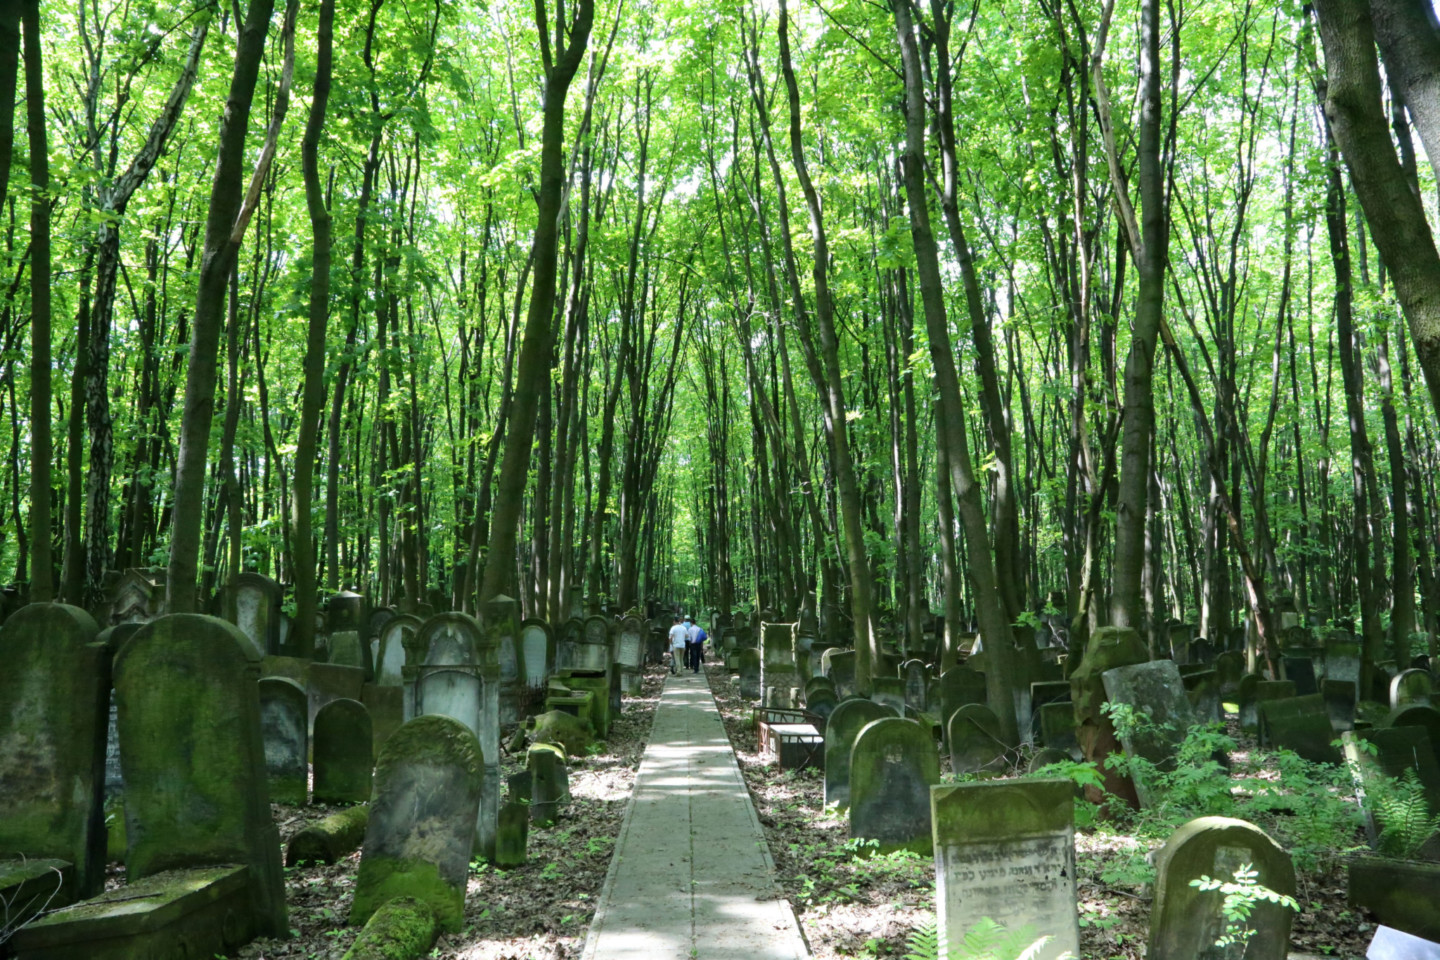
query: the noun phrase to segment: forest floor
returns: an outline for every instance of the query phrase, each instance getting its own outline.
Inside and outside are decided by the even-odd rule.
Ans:
[[[664,666],[652,665],[647,671],[640,698],[625,698],[623,711],[597,753],[568,761],[571,803],[564,805],[555,826],[529,829],[527,863],[504,872],[472,860],[465,912],[465,927],[460,934],[442,936],[431,956],[453,960],[570,960],[579,956],[599,897],[664,682]],[[285,875],[291,939],[259,939],[238,952],[244,960],[279,958],[340,960],[360,929],[347,923],[360,855],[358,851],[335,865],[286,868]],[[273,805],[272,809],[284,842],[310,823],[330,813],[333,807]],[[524,768],[525,753],[502,756],[501,781]]]
[[[709,664],[707,673],[770,847],[782,889],[795,907],[814,957],[823,959],[905,957],[910,936],[935,920],[935,873],[933,859],[905,853],[859,858],[850,844],[848,819],[824,808],[822,771],[779,771],[773,759],[761,753],[751,714],[753,704],[742,700],[722,664]],[[1149,854],[1164,842],[1152,824],[1102,824],[1076,831],[1077,887],[1082,960],[1140,960],[1145,956],[1151,901]],[[1357,829],[1336,829],[1337,848],[1326,855],[1303,858],[1297,873],[1297,896],[1300,906],[1291,934],[1291,957],[1363,958],[1374,929],[1373,918],[1346,905],[1343,852],[1362,843]],[[1261,823],[1289,850],[1284,819],[1296,811],[1280,810],[1276,822]],[[1236,771],[1243,769],[1245,757],[1236,755]],[[1255,745],[1237,736],[1243,748]],[[1231,718],[1230,734],[1238,735]]]

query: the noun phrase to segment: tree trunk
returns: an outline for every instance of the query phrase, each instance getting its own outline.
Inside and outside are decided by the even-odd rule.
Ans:
[[[230,240],[242,199],[244,147],[255,86],[273,8],[273,0],[251,0],[237,47],[235,65],[222,121],[217,163],[211,193],[192,326],[176,473],[170,559],[167,574],[167,606],[170,613],[193,612],[197,609],[198,560],[204,509],[204,487],[210,428],[213,417],[217,358],[229,272],[234,268],[236,247]]]
[[[23,35],[25,55],[27,122],[30,162],[31,206],[30,291],[31,300],[30,423],[31,444],[30,511],[31,578],[30,601],[48,602],[54,597],[51,522],[51,462],[53,454],[51,439],[51,226],[49,192],[48,144],[44,100],[44,84],[39,29],[39,0],[23,0]]]

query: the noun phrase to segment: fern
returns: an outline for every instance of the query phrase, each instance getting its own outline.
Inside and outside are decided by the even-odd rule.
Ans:
[[[1421,785],[1413,769],[1406,769],[1400,779],[1393,782],[1390,788],[1374,796],[1374,814],[1380,828],[1379,845],[1381,851],[1392,856],[1409,857],[1430,837],[1440,830],[1440,814],[1431,814]]]
[[[1037,937],[1033,928],[1026,926],[1012,931],[990,918],[982,917],[965,932],[960,944],[951,946],[948,956],[941,958],[938,931],[935,923],[925,923],[913,930],[907,941],[907,951],[904,960],[1035,960],[1054,937],[1049,935]],[[1073,960],[1073,955],[1066,953],[1057,960]]]
[[[939,947],[937,926],[933,921],[922,924],[913,930],[907,940],[907,952],[903,960],[939,960]]]

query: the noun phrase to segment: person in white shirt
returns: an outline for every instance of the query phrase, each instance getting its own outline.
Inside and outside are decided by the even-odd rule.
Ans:
[[[677,615],[669,632],[669,639],[671,655],[671,674],[677,674],[680,661],[686,649],[688,631]]]
[[[687,617],[685,624],[687,629],[686,644],[686,658],[685,665],[694,672],[698,674],[702,658],[702,644],[709,637],[698,622],[692,622]]]

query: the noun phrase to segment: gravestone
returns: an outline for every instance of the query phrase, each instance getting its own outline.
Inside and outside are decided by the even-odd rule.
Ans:
[[[1287,853],[1263,831],[1246,821],[1222,817],[1203,817],[1179,827],[1155,856],[1156,876],[1151,913],[1147,960],[1223,960],[1236,955],[1214,944],[1227,932],[1223,909],[1225,897],[1218,891],[1202,891],[1189,884],[1204,875],[1225,882],[1233,881],[1235,871],[1247,863],[1257,874],[1255,882],[1278,893],[1295,896],[1295,870]],[[1293,910],[1278,904],[1262,901],[1255,904],[1247,925],[1255,933],[1241,949],[1245,960],[1286,960]]]
[[[1289,749],[1304,759],[1314,762],[1339,763],[1339,754],[1331,744],[1334,734],[1323,698],[1318,695],[1262,701],[1260,705],[1260,743],[1264,746]]]
[[[966,704],[986,704],[986,680],[984,674],[967,667],[961,666],[952,668],[940,674],[940,714],[942,722],[946,724],[955,711]]]
[[[877,853],[906,849],[928,856],[933,850],[929,788],[940,782],[940,767],[934,739],[927,728],[913,721],[896,718],[882,718],[865,725],[855,739],[850,758],[850,834],[853,839],[875,840]]]
[[[564,750],[551,744],[535,743],[527,751],[527,771],[531,782],[530,813],[532,821],[538,825],[547,826],[553,824],[557,818],[560,805],[569,798],[568,778]]]
[[[526,857],[530,814],[527,805],[519,802],[509,802],[499,808],[497,820],[497,836],[494,863],[497,868],[506,869],[521,866],[525,863]]]
[[[288,677],[266,677],[258,681],[259,705],[270,801],[288,804],[302,804],[306,802],[309,777],[308,705],[306,692],[298,683]]]
[[[1320,693],[1326,705],[1333,731],[1340,732],[1353,729],[1357,702],[1357,684],[1352,680],[1333,680],[1326,678],[1320,682]]]
[[[1073,704],[1068,701],[1047,703],[1040,707],[1038,713],[1041,743],[1044,747],[1057,749],[1074,756],[1079,756],[1081,752],[1075,730],[1075,718]]]
[[[1111,669],[1102,675],[1107,697],[1113,703],[1127,705],[1138,714],[1143,714],[1148,720],[1121,734],[1122,745],[1129,756],[1146,759],[1161,772],[1174,770],[1178,749],[1195,721],[1178,667],[1171,660],[1158,660]],[[1136,776],[1135,781],[1137,796],[1148,807],[1157,799],[1153,794],[1154,786],[1147,778]]]
[[[760,652],[752,648],[741,648],[733,654],[738,676],[740,698],[747,700],[760,700],[762,691],[761,681],[762,675],[762,668]]]
[[[397,686],[382,686],[371,682],[362,686],[361,703],[365,706],[371,721],[374,747],[372,756],[378,756],[380,750],[391,735],[405,722],[404,709],[404,688]]]
[[[1436,759],[1429,732],[1422,726],[1407,726],[1344,732],[1341,736],[1344,754],[1361,795],[1366,818],[1367,835],[1371,846],[1380,849],[1386,824],[1382,822],[1384,810],[1370,799],[1376,795],[1385,796],[1392,792],[1395,783],[1408,775],[1413,776],[1430,811],[1440,810],[1440,763]]]
[[[579,659],[578,648],[584,640],[585,628],[585,621],[578,617],[571,617],[561,627],[559,636],[556,642],[555,671],[566,669],[577,666]]]
[[[606,671],[610,668],[611,658],[610,629],[608,621],[604,617],[592,616],[584,620],[582,636],[579,643],[572,652],[571,668]]]
[[[805,682],[805,697],[808,706],[811,697],[818,693],[825,693],[838,702],[839,697],[832,680],[825,676],[817,675],[812,677]]]
[[[394,614],[383,624],[379,636],[379,646],[375,665],[376,683],[385,686],[404,686],[404,668],[409,665],[418,665],[423,659],[423,651],[415,650],[414,638],[423,621],[409,614]]]
[[[796,667],[793,647],[795,624],[763,622],[761,626],[762,648],[761,679],[761,705],[768,707],[790,707],[790,690],[800,683]]]
[[[1360,686],[1362,661],[1361,652],[1361,644],[1345,631],[1334,631],[1325,642],[1325,680],[1330,681],[1348,681],[1354,683],[1358,693]]]
[[[311,651],[282,650],[280,642],[280,625],[283,591],[280,585],[271,578],[252,571],[245,571],[236,576],[232,590],[235,623],[245,637],[264,655],[276,654],[305,657],[310,655]]]
[[[958,774],[1002,769],[1007,747],[1001,737],[999,719],[988,707],[980,704],[968,704],[956,710],[947,724],[947,740],[950,751],[952,771]]]
[[[357,700],[361,699],[364,682],[364,669],[347,665],[312,662],[306,672],[306,684],[308,700],[309,722],[312,738],[314,718],[324,705],[337,699],[348,699]]]
[[[1182,674],[1185,689],[1197,722],[1206,723],[1221,723],[1224,718],[1224,711],[1220,696],[1218,679],[1214,669],[1206,669]]]
[[[513,675],[512,688],[519,683],[517,666],[513,661],[514,645],[519,636],[520,612],[519,602],[502,594],[487,602],[481,612],[483,627],[480,649],[486,682],[483,689],[478,735],[484,758],[483,784],[477,828],[477,845],[483,856],[493,861],[500,794],[500,732],[504,707],[504,683],[506,650],[511,650]]]
[[[872,682],[871,699],[878,703],[888,706],[895,710],[897,716],[905,716],[907,706],[905,685],[904,681],[898,678],[886,677],[873,677]]]
[[[639,619],[632,616],[623,620],[616,634],[613,660],[620,673],[622,686],[628,694],[634,696],[639,694],[645,655],[645,624]]]
[[[1051,765],[1073,762],[1073,756],[1064,750],[1051,747],[1045,747],[1032,754],[1026,766],[1026,772],[1033,775]]]
[[[377,763],[365,840],[348,922],[361,925],[383,904],[396,897],[414,897],[430,905],[442,930],[453,933],[461,930],[469,864],[472,856],[485,761],[479,744],[469,729],[452,718],[431,714],[408,722],[389,740]]]
[[[912,659],[900,664],[901,678],[904,684],[904,695],[905,705],[914,712],[925,712],[930,709],[928,693],[930,677],[928,668],[924,662],[917,659]]]
[[[531,618],[521,622],[521,653],[524,666],[525,682],[531,689],[543,689],[551,673],[555,671],[556,651],[556,643],[549,627],[544,621]]]
[[[841,701],[830,714],[825,729],[825,768],[824,803],[828,806],[834,805],[840,812],[848,809],[850,801],[850,764],[852,747],[861,729],[875,720],[896,716],[894,710],[869,700],[856,698]]]
[[[1389,702],[1392,710],[1411,705],[1432,706],[1433,681],[1427,670],[1412,668],[1400,672],[1391,681],[1389,691]]]
[[[834,648],[829,648],[822,656],[822,667],[824,674],[834,682],[837,694],[842,699],[855,693],[855,654],[853,650]]]
[[[93,618],[78,607],[54,603],[32,603],[17,610],[0,627],[0,870],[14,867],[17,855],[31,861],[64,861],[65,867],[58,904],[97,894],[104,882],[106,835],[102,812],[109,696],[109,651],[97,641],[98,627]],[[47,897],[54,886],[47,867],[35,878]],[[9,909],[19,913],[28,896],[0,905],[0,918]],[[7,883],[0,879],[0,891],[9,892]]]
[[[1245,672],[1245,657],[1235,650],[1228,650],[1218,654],[1213,660],[1222,699],[1232,703],[1238,692],[1238,686]]]
[[[112,586],[109,592],[108,625],[127,623],[143,623],[163,615],[165,604],[164,574],[157,577],[150,571],[132,568],[124,571]]]
[[[1314,661],[1310,656],[1301,656],[1287,655],[1282,658],[1282,669],[1284,678],[1294,683],[1297,695],[1307,695],[1319,693]]]
[[[805,708],[807,712],[823,719],[828,719],[838,703],[838,699],[833,692],[827,689],[822,688],[816,690],[806,701]]]
[[[478,848],[487,859],[493,855],[495,815],[498,811],[499,777],[499,661],[496,643],[484,642],[485,632],[476,619],[460,612],[447,612],[427,618],[417,635],[416,642],[426,650],[424,663],[416,669],[414,702],[417,716],[440,714],[458,720],[477,737],[482,753],[482,793],[475,836]]]
[[[1430,706],[1416,704],[1401,707],[1390,712],[1379,725],[1385,727],[1421,726],[1428,730],[1432,747],[1440,760],[1440,710]]]
[[[1262,701],[1285,699],[1297,696],[1296,684],[1292,681],[1266,681],[1256,674],[1247,674],[1242,680],[1238,691],[1239,703],[1238,720],[1241,731],[1255,736],[1259,731],[1259,708]]]
[[[172,614],[146,624],[117,652],[114,671],[125,800],[127,882],[132,883],[166,871],[242,864],[252,929],[260,936],[283,937],[288,933],[278,833],[269,808],[259,704],[260,657],[252,644],[232,623],[198,614]]]
[[[1026,929],[1037,939],[1045,935],[1054,938],[1032,955],[1032,960],[1056,960],[1063,955],[1080,956],[1075,884],[1074,817],[1074,783],[1064,779],[1028,779],[936,786],[931,791],[936,870],[937,923],[941,957],[960,957],[965,934],[982,918],[990,918],[1014,934]]]
[[[316,716],[314,743],[314,778],[313,797],[314,803],[333,804],[364,803],[371,797],[371,780],[374,761],[372,722],[364,704],[354,700],[342,699],[327,704]]]

